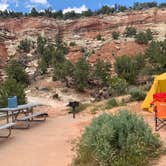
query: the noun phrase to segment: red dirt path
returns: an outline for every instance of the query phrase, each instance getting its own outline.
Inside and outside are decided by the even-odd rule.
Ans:
[[[74,154],[73,148],[77,139],[79,138],[84,129],[90,122],[95,115],[90,114],[88,110],[82,113],[77,115],[76,119],[72,119],[72,116],[61,110],[55,108],[51,108],[48,112],[50,116],[45,123],[34,124],[30,129],[26,130],[14,130],[12,136],[8,139],[0,141],[0,160],[2,166],[36,166],[67,166],[71,164]],[[153,114],[151,113],[140,111],[140,103],[132,103],[120,109],[124,109],[128,108],[137,112],[143,116],[145,120],[149,123],[154,130],[154,121]],[[162,156],[156,163],[155,166],[166,166],[165,162],[166,160],[166,156]],[[159,132],[161,139],[166,144],[166,128],[162,128]],[[115,112],[119,108],[115,108],[110,111]]]

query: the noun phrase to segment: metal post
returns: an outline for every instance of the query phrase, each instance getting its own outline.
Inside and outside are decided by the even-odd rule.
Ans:
[[[73,106],[73,119],[75,119],[75,110],[76,112],[75,106]]]

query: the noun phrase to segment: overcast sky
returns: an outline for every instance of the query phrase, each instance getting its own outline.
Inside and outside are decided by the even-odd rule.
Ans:
[[[32,7],[34,7],[39,10],[42,10],[47,8],[50,7],[54,10],[62,10],[65,12],[69,11],[74,10],[79,13],[88,9],[96,10],[102,6],[104,5],[113,6],[115,3],[123,5],[130,6],[135,2],[151,2],[152,0],[111,0],[0,0],[0,10],[5,10],[5,9],[17,11],[28,12],[30,11]],[[166,0],[158,0],[156,1],[160,3],[162,2],[166,2]]]

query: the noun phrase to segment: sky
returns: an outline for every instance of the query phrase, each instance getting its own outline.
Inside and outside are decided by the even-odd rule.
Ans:
[[[56,11],[61,10],[65,13],[73,10],[78,13],[81,13],[82,11],[86,11],[87,9],[96,10],[100,8],[104,5],[113,6],[115,3],[127,6],[132,6],[134,2],[151,2],[154,0],[0,0],[0,10],[6,10],[4,9],[11,10],[25,12],[29,12],[33,6],[34,7],[38,10],[38,11],[46,9],[50,7],[54,10]],[[159,3],[161,3],[166,2],[166,0],[155,0]]]

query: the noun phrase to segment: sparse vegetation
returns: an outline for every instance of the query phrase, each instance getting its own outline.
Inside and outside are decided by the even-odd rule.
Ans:
[[[40,34],[37,39],[37,52],[39,55],[43,55],[45,46],[47,42],[46,38],[41,36]]]
[[[140,101],[145,99],[146,95],[146,94],[143,90],[136,88],[130,90],[131,99],[134,100]]]
[[[8,18],[8,17],[12,18],[29,17],[34,17],[43,16],[51,18],[60,19],[75,19],[83,17],[89,17],[95,15],[107,14],[107,15],[119,12],[124,12],[124,11],[133,9],[134,10],[139,10],[153,8],[153,7],[164,8],[166,5],[166,3],[162,3],[158,4],[154,1],[155,2],[146,2],[142,3],[138,2],[135,2],[131,8],[131,6],[129,7],[121,5],[116,3],[113,7],[111,7],[107,5],[102,6],[101,8],[96,11],[92,11],[91,9],[86,10],[88,11],[84,11],[81,13],[77,13],[74,11],[69,12],[65,13],[64,14],[62,10],[56,11],[52,10],[50,7],[44,10],[40,11],[33,7],[29,13],[18,12],[9,10],[0,11],[0,17],[4,18]]]
[[[146,32],[147,37],[149,41],[152,40],[153,40],[153,35],[151,29],[147,29]]]
[[[126,27],[124,34],[126,37],[134,37],[136,35],[137,31],[135,27]]]
[[[25,40],[21,40],[19,45],[18,48],[23,51],[27,53],[29,53],[31,49],[31,40],[27,39],[23,39]]]
[[[8,105],[8,97],[13,96],[17,96],[18,100],[18,104],[25,104],[26,102],[26,98],[25,93],[24,86],[17,82],[16,80],[10,78],[8,79],[0,85],[0,107],[7,107]]]
[[[98,104],[92,106],[91,104],[91,108],[92,107],[90,111],[91,111],[91,114],[95,114],[101,111],[104,111],[105,109],[105,104],[100,104],[96,103]]]
[[[160,5],[159,3],[159,8],[165,8],[166,7],[166,3],[161,3]]]
[[[133,8],[134,10],[138,10],[147,9],[159,6],[156,4],[158,3],[154,1],[152,2],[142,2],[144,3],[136,2],[134,3]]]
[[[82,53],[85,53],[86,49],[83,47],[81,47],[80,50]]]
[[[119,105],[115,98],[110,98],[112,99],[109,99],[106,103],[105,109],[112,109],[113,107],[117,107]]]
[[[96,37],[97,40],[102,40],[102,37],[99,33]]]
[[[83,111],[91,105],[87,103],[83,104],[80,103],[78,109],[77,107],[77,112],[82,112]]]
[[[135,38],[137,43],[142,44],[148,44],[150,40],[154,39],[153,38],[152,33],[150,29],[147,29],[146,32],[140,32],[137,34],[136,34]]]
[[[75,84],[76,88],[80,91],[83,91],[88,85],[89,70],[89,66],[85,59],[86,58],[82,58],[75,64],[74,75]]]
[[[65,80],[66,77],[69,76],[73,75],[73,69],[74,67],[72,63],[65,58],[65,56],[68,52],[68,49],[64,43],[57,43],[57,47],[55,50],[55,48],[53,49],[52,58],[52,64],[54,71],[53,76],[53,80],[61,80],[61,81]]]
[[[79,105],[80,106],[76,107],[76,111],[75,109],[76,113],[79,113],[86,110],[86,108],[87,108],[91,105],[88,103],[79,103]],[[71,107],[68,109],[69,113],[72,113],[72,108]]]
[[[120,34],[119,32],[115,31],[113,31],[112,33],[112,37],[115,41],[116,40],[119,38]]]
[[[62,63],[55,63],[54,66],[53,80],[55,81],[58,80],[64,81],[67,76],[73,76],[74,68],[74,66],[70,61],[66,60]]]
[[[125,94],[127,91],[127,89],[128,85],[126,80],[122,78],[120,78],[116,76],[112,77],[114,78],[111,78],[109,85],[109,90],[111,95],[116,96]]]
[[[68,12],[64,14],[63,13],[63,18],[64,20],[71,19],[75,19],[80,17],[79,14],[78,15],[75,11],[72,11]]]
[[[109,14],[114,13],[115,9],[115,8],[112,7],[112,8],[106,5],[102,6],[104,7],[100,7],[102,8],[98,10],[97,13],[98,14]]]
[[[94,71],[93,76],[96,78],[94,79],[98,79],[103,82],[101,83],[106,86],[106,84],[107,86],[110,79],[110,70],[111,64],[107,61],[108,62],[104,62],[103,60],[98,59],[97,62],[94,67]]]
[[[83,54],[85,58],[90,57],[94,52],[94,50],[84,50],[84,54]],[[81,51],[83,51],[82,49]]]
[[[47,71],[47,64],[43,59],[39,61],[38,68],[40,72],[42,75],[46,73]]]
[[[151,69],[153,72],[154,73],[160,73],[166,71],[166,55],[165,57],[166,53],[166,38],[165,40],[160,42],[156,41],[152,41],[149,48],[148,48],[146,52],[147,59],[148,59],[150,64],[152,64]]]
[[[116,59],[115,68],[116,71],[118,75],[122,78],[123,78],[130,83],[134,83],[136,78],[139,73],[139,71],[143,68],[145,64],[143,55],[138,55],[132,58],[128,57],[130,56],[125,56],[119,57]]]
[[[83,11],[82,14],[83,16],[88,17],[92,16],[93,14],[92,10],[88,9],[87,11]]]
[[[160,152],[160,147],[161,145],[158,137],[152,133],[151,129],[148,125],[143,119],[143,118],[135,114],[131,113],[127,111],[121,111],[115,115],[104,114],[93,120],[90,126],[86,128],[85,132],[82,137],[78,146],[77,151],[77,156],[74,162],[74,165],[78,166],[89,165],[93,166],[102,165],[106,166],[115,165],[119,166],[121,165],[125,166],[132,165],[138,165],[136,166],[145,165],[149,165],[153,157],[157,157]]]
[[[74,42],[70,42],[70,44],[68,45],[72,46],[76,46],[76,43]]]
[[[17,81],[19,83],[25,86],[28,85],[29,82],[28,75],[25,71],[25,70],[21,64],[15,60],[11,60],[7,66],[6,68],[6,72],[7,76],[9,79],[13,79]]]

